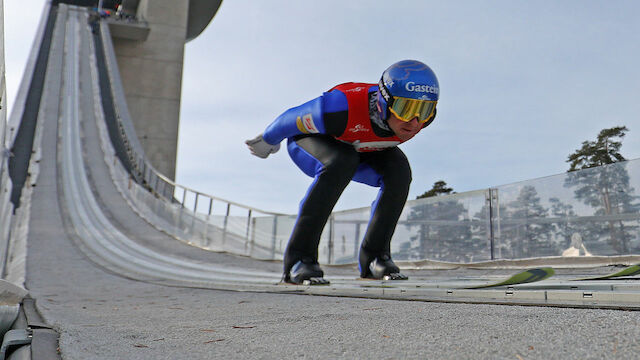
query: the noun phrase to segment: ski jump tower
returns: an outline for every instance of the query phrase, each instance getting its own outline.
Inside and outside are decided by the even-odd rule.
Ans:
[[[196,37],[206,28],[221,4],[222,0],[122,0],[119,13],[107,18],[109,25],[128,108],[138,137],[147,157],[155,168],[170,179],[175,180],[177,146],[184,48],[185,44]],[[100,5],[107,6],[118,1],[102,0]]]

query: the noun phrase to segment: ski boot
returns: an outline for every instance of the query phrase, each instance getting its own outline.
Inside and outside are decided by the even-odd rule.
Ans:
[[[284,282],[298,285],[328,285],[329,281],[323,278],[324,274],[318,263],[311,259],[303,259],[294,264],[290,271],[284,274],[283,279]]]
[[[382,254],[372,258],[366,255],[366,252],[361,249],[359,266],[362,278],[388,280],[408,280],[407,276],[401,273],[399,268],[392,260],[389,254]]]

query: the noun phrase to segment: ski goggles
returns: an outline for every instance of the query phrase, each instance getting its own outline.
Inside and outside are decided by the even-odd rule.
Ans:
[[[437,101],[432,101],[415,99],[400,97],[393,97],[393,101],[389,109],[396,117],[405,122],[408,122],[417,117],[419,123],[426,123],[432,116],[436,107]]]

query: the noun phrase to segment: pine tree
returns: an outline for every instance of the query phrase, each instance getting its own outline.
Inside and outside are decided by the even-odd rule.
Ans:
[[[447,185],[445,181],[441,180],[435,182],[431,190],[428,191],[417,197],[416,199],[420,199],[425,198],[449,194],[454,193],[452,188],[447,187]]]
[[[626,160],[620,153],[620,149],[622,145],[622,140],[629,129],[625,126],[619,126],[608,129],[601,130],[597,137],[596,141],[584,141],[581,148],[569,155],[567,161],[570,165],[569,172],[613,163]],[[621,139],[618,141],[614,140],[617,138]]]

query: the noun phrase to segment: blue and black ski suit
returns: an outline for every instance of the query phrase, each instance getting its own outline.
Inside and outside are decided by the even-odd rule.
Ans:
[[[360,249],[360,264],[367,263],[377,256],[385,254],[390,255],[390,242],[407,197],[411,180],[411,171],[407,158],[397,146],[401,141],[380,117],[376,107],[377,84],[347,83],[336,86],[321,96],[284,112],[269,125],[263,134],[263,140],[272,145],[278,144],[286,138],[289,155],[299,168],[314,179],[300,205],[298,216],[284,256],[284,271],[285,275],[298,260],[308,259],[317,261],[319,243],[322,231],[338,199],[349,182],[354,181],[381,188],[372,206],[371,218]],[[368,270],[360,268],[362,276]]]

